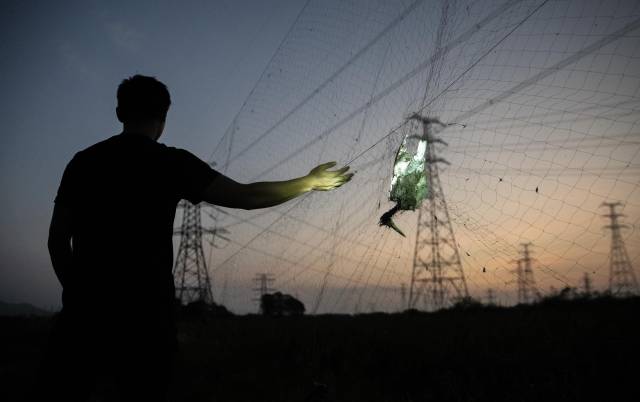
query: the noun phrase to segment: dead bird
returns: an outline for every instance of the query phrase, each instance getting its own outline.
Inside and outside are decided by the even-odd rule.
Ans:
[[[394,230],[404,237],[406,237],[404,233],[397,226],[393,221],[392,218],[400,209],[400,205],[396,204],[395,206],[386,212],[380,217],[379,224],[381,226],[386,226]]]
[[[421,116],[415,113],[408,117],[408,120],[417,120],[422,123],[422,133],[406,133],[395,155],[388,201],[395,202],[395,206],[383,214],[379,220],[379,225],[388,227],[394,230],[402,236],[406,237],[402,230],[396,225],[392,218],[399,211],[414,211],[419,208],[423,200],[429,196],[430,177],[425,171],[427,164],[448,163],[445,159],[433,155],[430,147],[437,143],[447,145],[445,141],[435,136],[439,131],[447,127],[459,123],[444,123],[437,118]]]

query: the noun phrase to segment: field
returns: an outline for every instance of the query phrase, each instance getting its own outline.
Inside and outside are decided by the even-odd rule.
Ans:
[[[205,317],[185,319],[180,322],[180,353],[172,392],[174,401],[390,401],[630,401],[640,400],[638,382],[639,298],[619,300],[604,298],[594,300],[558,301],[514,308],[485,307],[443,311],[438,313],[373,314],[354,316],[265,317],[257,316]],[[51,321],[47,318],[5,318],[0,319],[0,346],[3,401],[18,401],[31,382]]]

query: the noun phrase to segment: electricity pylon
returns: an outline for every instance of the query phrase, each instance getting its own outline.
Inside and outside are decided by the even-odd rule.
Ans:
[[[201,212],[200,205],[195,205],[183,199],[179,205],[183,212],[182,223],[180,227],[174,231],[174,235],[180,235],[180,242],[173,270],[175,285],[175,296],[181,303],[186,304],[196,301],[202,301],[208,304],[213,303],[212,287],[203,251],[202,238],[203,234],[211,234],[222,237],[219,233],[227,232],[223,229],[211,229],[203,228],[201,222]]]
[[[591,296],[592,292],[592,284],[590,276],[587,272],[585,272],[583,278],[583,294],[588,297]]]
[[[447,126],[437,120],[424,117],[415,114],[409,118],[420,122],[422,127],[422,133],[421,137],[427,141],[427,147],[425,155],[425,173],[429,186],[428,195],[419,211],[412,273],[407,308],[416,308],[418,300],[422,299],[426,307],[432,310],[436,310],[449,306],[459,300],[468,296],[468,290],[448,209],[439,176],[438,163],[450,164],[445,159],[438,157],[435,147],[436,143],[447,145],[443,140],[434,136],[433,125]]]
[[[624,216],[616,212],[615,207],[623,205],[619,202],[611,203],[604,203],[600,206],[605,206],[609,208],[609,214],[602,216],[610,218],[610,224],[603,227],[611,230],[610,268],[609,285],[609,290],[611,294],[621,296],[630,296],[638,293],[638,283],[621,234],[621,229],[629,226],[619,223],[618,218]]]
[[[530,243],[523,243],[522,258],[516,260],[517,264],[516,274],[517,278],[517,296],[519,304],[527,304],[536,300],[540,295],[537,289],[533,275],[531,254],[529,249]]]
[[[493,289],[487,289],[487,300],[486,304],[492,306],[493,306],[497,305],[496,300],[495,293]]]
[[[258,303],[259,312],[262,310],[262,305],[261,301],[263,296],[274,291],[272,284],[276,281],[272,274],[264,273],[257,273],[253,279],[255,286],[253,290],[256,294],[256,298],[253,299],[253,301]]]

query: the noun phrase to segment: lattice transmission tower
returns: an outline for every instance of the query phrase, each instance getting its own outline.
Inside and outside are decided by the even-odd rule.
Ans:
[[[425,154],[425,174],[429,183],[428,194],[419,211],[412,273],[407,308],[416,308],[418,302],[421,298],[427,309],[435,310],[447,307],[459,300],[468,297],[468,290],[454,233],[445,197],[439,176],[438,163],[450,163],[437,155],[435,144],[448,145],[445,141],[434,136],[434,124],[444,125],[437,120],[413,114],[410,118],[421,122],[422,132],[421,137],[427,140],[427,148]]]
[[[541,296],[537,289],[533,273],[531,253],[529,249],[530,243],[523,243],[522,257],[516,261],[517,263],[516,275],[517,279],[517,298],[519,304],[527,304],[533,302]]]
[[[203,233],[215,233],[215,230],[203,229],[201,222],[201,212],[200,205],[195,205],[183,199],[179,205],[183,212],[182,223],[180,227],[174,231],[174,235],[180,235],[180,243],[173,270],[175,285],[176,296],[184,305],[196,301],[202,301],[208,304],[213,303],[212,287],[204,255],[202,240]]]
[[[589,274],[585,272],[583,276],[583,294],[588,297],[592,294],[592,282]]]
[[[638,283],[621,234],[621,229],[629,226],[619,223],[618,218],[625,216],[616,212],[615,207],[623,205],[619,202],[611,203],[604,202],[601,206],[605,206],[609,208],[609,214],[602,216],[610,218],[610,224],[603,227],[611,230],[610,268],[609,285],[609,290],[613,295],[624,296],[630,296],[638,293]]]
[[[497,305],[497,301],[494,290],[490,288],[491,289],[487,289],[487,293],[486,302],[487,305],[493,306]]]
[[[252,300],[258,304],[258,308],[261,313],[262,310],[262,297],[267,294],[274,292],[275,289],[272,286],[275,281],[275,277],[271,274],[267,273],[259,273],[254,276],[254,286],[253,290],[257,296]]]

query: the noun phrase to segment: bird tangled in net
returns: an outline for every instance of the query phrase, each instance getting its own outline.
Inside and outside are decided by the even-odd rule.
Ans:
[[[429,182],[426,171],[426,164],[430,162],[427,152],[431,142],[443,142],[433,137],[432,132],[436,127],[440,129],[448,126],[436,118],[427,118],[414,114],[409,118],[419,120],[423,125],[424,130],[422,135],[409,134],[405,136],[396,154],[394,161],[389,200],[397,204],[380,217],[379,225],[390,227],[404,237],[404,233],[395,223],[392,218],[399,211],[414,210],[420,207],[423,200],[429,197]]]

